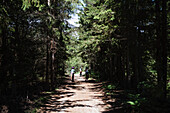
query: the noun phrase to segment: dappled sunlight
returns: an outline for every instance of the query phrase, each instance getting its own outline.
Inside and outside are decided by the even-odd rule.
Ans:
[[[60,87],[60,89],[57,89],[54,93],[50,95],[50,99],[48,99],[47,103],[41,107],[39,111],[44,112],[60,112],[79,113],[100,113],[104,111],[108,108],[112,106],[111,105],[104,103],[106,102],[102,100],[102,97],[104,97],[104,93],[97,89],[101,89],[101,83],[97,83],[88,81],[84,82],[85,81],[84,77],[79,77],[79,75],[75,75],[75,84],[69,84],[71,81],[66,78],[68,84],[64,84],[66,85]]]
[[[40,113],[66,112],[73,113],[148,113],[170,113],[170,53],[169,49],[170,41],[170,16],[169,7],[170,1],[166,0],[1,0],[0,3],[0,90],[0,112],[5,113]]]

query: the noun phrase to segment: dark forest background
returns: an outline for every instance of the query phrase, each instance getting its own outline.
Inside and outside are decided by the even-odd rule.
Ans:
[[[51,91],[58,87],[61,83],[61,79],[74,65],[77,69],[81,66],[89,66],[92,77],[99,81],[107,81],[110,83],[109,87],[114,86],[120,89],[126,90],[129,96],[129,100],[128,102],[136,112],[151,112],[155,111],[161,113],[168,113],[170,100],[170,45],[170,2],[167,0],[84,0],[84,4],[77,0],[1,0],[0,3],[0,106],[7,105],[10,111],[15,110],[20,112],[21,108],[20,103],[23,101],[28,104],[26,100],[33,99],[35,95],[42,91]],[[79,10],[79,20],[80,27],[76,27],[69,24],[67,21],[76,10]],[[81,5],[83,7],[77,7]]]

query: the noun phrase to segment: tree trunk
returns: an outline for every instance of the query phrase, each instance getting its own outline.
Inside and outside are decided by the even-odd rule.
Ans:
[[[157,51],[156,55],[157,53],[156,57],[157,71],[158,86],[160,91],[158,92],[161,93],[163,92],[161,86],[162,88],[161,84],[161,80],[162,82],[161,78],[162,80],[161,75],[162,77],[161,72],[161,49],[160,51],[161,47],[160,39],[161,35],[161,28],[160,30],[161,26],[160,23],[161,25],[160,18],[160,1],[158,0],[154,1],[156,2],[156,7],[155,5],[156,13],[156,29],[157,43]],[[160,95],[162,98],[161,94]]]
[[[54,84],[54,74],[55,76],[54,67],[54,53],[55,52],[51,51],[51,87],[53,90]]]
[[[49,50],[50,46],[49,48],[49,40],[50,40],[49,36],[49,32],[47,29],[47,36],[46,49],[46,54],[47,54],[46,58],[47,56],[46,61],[46,82],[49,87],[49,77],[50,79],[49,74],[49,62],[50,64],[49,59],[50,54]],[[51,5],[50,0],[48,0],[47,5],[48,3],[48,7],[51,7],[49,6]],[[50,8],[49,8],[48,13],[50,13]],[[47,27],[48,27],[48,26],[47,25]]]
[[[162,71],[162,77],[161,75],[163,82],[162,80],[163,84],[162,82],[163,91],[163,95],[165,99],[166,98],[167,92],[166,93],[167,81],[167,13],[166,9],[167,5],[167,0],[162,0],[162,35],[161,39],[162,47],[161,46],[162,50],[162,54],[161,56],[162,58],[162,62],[161,60],[162,64],[161,68],[162,67],[161,69]]]
[[[47,36],[46,49],[46,83],[49,84],[49,47],[48,40],[49,40]]]
[[[167,2],[166,0],[162,0],[162,13],[160,13],[160,1],[158,0],[156,0],[156,7],[155,5],[156,11],[156,26],[157,42],[157,59],[156,57],[157,63],[157,67],[158,83],[158,87],[160,90],[160,98],[166,98],[166,93],[168,92],[166,92],[167,76],[167,15],[166,8]],[[162,19],[161,17],[160,15],[162,15]]]
[[[4,85],[6,85],[5,81],[6,83],[7,71],[7,64],[6,64],[8,60],[7,57],[7,40],[6,31],[6,27],[4,26],[7,26],[3,24],[2,33],[2,55],[1,64],[1,68],[0,72],[1,70],[0,77],[1,82],[0,85],[0,95],[4,89],[4,88],[8,87]]]
[[[158,79],[157,77],[158,81],[158,85],[160,83],[161,79],[160,66],[161,68],[160,64],[161,66],[160,61],[160,49],[159,51],[160,47],[160,33],[161,35],[160,31],[161,33],[160,24],[160,5],[159,7],[160,1],[158,0],[154,1],[156,2],[156,7],[155,5],[156,13],[156,29],[157,43],[157,51],[156,55],[157,53],[156,57],[157,69],[157,73]]]
[[[109,75],[109,80],[113,80],[112,79],[113,74],[112,76],[113,72],[113,62],[112,55],[109,56],[110,61],[110,65],[109,70],[110,73],[108,73]]]
[[[128,41],[127,51],[126,60],[126,64],[127,78],[127,88],[130,89],[131,87],[130,80],[131,82],[130,70],[130,66],[129,62],[130,64],[129,55],[129,43]]]

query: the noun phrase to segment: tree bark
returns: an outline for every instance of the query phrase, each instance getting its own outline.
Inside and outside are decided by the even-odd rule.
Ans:
[[[1,95],[2,91],[4,91],[4,88],[8,87],[4,85],[6,85],[5,81],[6,83],[7,71],[7,64],[6,64],[8,60],[7,57],[7,42],[6,38],[7,40],[6,31],[6,25],[3,24],[2,27],[3,25],[2,32],[2,52],[1,67],[0,80],[1,80],[0,87],[0,93]]]
[[[156,2],[156,7],[155,5],[156,13],[156,29],[157,43],[157,50],[156,55],[157,53],[156,57],[157,69],[158,85],[160,83],[161,79],[161,75],[160,70],[161,72],[160,67],[161,67],[160,64],[161,66],[160,62],[161,58],[160,60],[160,49],[159,51],[160,47],[160,39],[161,35],[160,37],[161,32],[160,34],[161,30],[160,27],[161,29],[160,22],[160,4],[159,6],[160,2],[159,0],[154,1]]]
[[[167,86],[167,10],[166,12],[167,4],[167,0],[162,0],[162,35],[161,39],[162,47],[162,67],[161,65],[162,69],[162,75],[163,85],[162,83],[163,87],[163,95],[165,99],[167,94],[166,88]]]
[[[158,87],[160,90],[160,98],[166,98],[166,95],[167,91],[166,93],[167,79],[167,15],[166,8],[167,2],[166,0],[162,0],[162,13],[160,11],[160,1],[158,0],[154,1],[156,2],[156,7],[155,5],[156,13],[156,26],[157,42],[157,59],[156,57],[157,65],[157,69],[158,83]],[[161,17],[162,14],[162,18]]]
[[[46,48],[46,83],[49,84],[49,46],[48,41],[49,39],[47,35]]]

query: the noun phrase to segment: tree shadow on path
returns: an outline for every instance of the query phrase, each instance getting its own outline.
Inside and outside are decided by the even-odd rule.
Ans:
[[[71,81],[68,76],[63,80],[64,81],[60,84],[62,84],[59,88],[58,90],[53,91],[49,94],[44,92],[42,95],[49,95],[50,98],[47,99],[45,103],[40,106],[40,108],[38,112],[69,112],[68,109],[78,107],[84,108],[87,107],[92,107],[92,106],[84,104],[79,103],[79,102],[84,101],[89,101],[89,99],[71,99],[75,96],[77,91],[81,91],[81,90],[85,89],[85,87],[80,85],[82,83],[78,81],[74,82],[71,82]]]
[[[112,89],[112,94],[110,94],[110,95],[105,92],[106,90],[106,89],[102,87],[106,84],[108,83],[104,83],[93,81],[89,81],[95,83],[94,87],[90,88],[91,91],[101,92],[105,93],[101,96],[96,96],[93,98],[100,98],[103,100],[104,104],[100,105],[103,106],[107,105],[108,106],[105,111],[101,112],[104,113],[131,113],[132,111],[130,107],[130,106],[127,105],[126,102],[127,101],[126,94],[124,91],[124,90],[117,89],[113,90]]]
[[[105,113],[130,113],[130,111],[124,103],[125,100],[123,91],[119,90],[112,91],[114,92],[114,95],[106,95],[104,92],[103,83],[99,82],[97,82],[94,80],[84,81],[86,80],[82,81],[71,82],[71,81],[67,76],[59,88],[59,89],[47,94],[45,92],[41,95],[48,95],[49,98],[42,104],[41,104],[40,108],[38,112],[69,112],[74,109],[74,110],[74,112],[77,112],[76,110],[83,110],[87,112],[87,113],[90,111],[86,111],[90,109],[91,109],[91,113],[96,113],[100,112]],[[94,109],[98,109],[98,112],[95,112]],[[104,108],[104,111],[103,109],[101,110],[100,108]],[[97,105],[93,105],[93,103],[95,104]],[[78,109],[76,109],[76,108],[80,108]],[[80,112],[82,111],[77,111]]]

